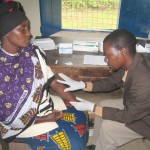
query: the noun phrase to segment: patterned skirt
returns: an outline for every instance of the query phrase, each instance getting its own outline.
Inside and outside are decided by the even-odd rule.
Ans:
[[[33,150],[85,150],[86,145],[88,140],[88,133],[89,135],[88,128],[88,113],[86,112],[76,110],[73,106],[67,106],[67,110],[64,110],[62,119],[58,120],[57,123],[59,126],[59,127],[51,131],[38,136],[33,137],[29,138],[19,138],[19,140],[23,142],[28,144],[31,148]]]

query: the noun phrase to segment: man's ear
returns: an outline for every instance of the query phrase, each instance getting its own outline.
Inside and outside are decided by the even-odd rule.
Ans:
[[[127,56],[128,50],[126,48],[122,48],[121,50],[121,54],[125,56],[126,54]]]

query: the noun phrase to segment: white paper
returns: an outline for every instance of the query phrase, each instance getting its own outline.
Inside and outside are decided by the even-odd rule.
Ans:
[[[146,47],[141,46],[143,45],[137,44],[136,43],[136,48],[137,52],[142,53],[150,53],[150,49],[147,47],[150,45],[146,45]]]
[[[103,41],[101,41],[100,44],[100,51],[103,52]]]
[[[59,54],[72,54],[73,53],[72,44],[73,43],[60,43],[59,46]]]
[[[99,48],[99,42],[95,41],[80,41],[76,40],[74,41],[73,42],[73,50],[76,51],[83,51],[94,52],[98,52]]]
[[[55,49],[55,45],[54,41],[50,38],[42,38],[38,39],[34,39],[33,41],[33,45],[34,44],[40,47],[44,50],[54,50]]]
[[[74,65],[73,64],[72,62],[66,62],[65,65],[70,66]]]
[[[150,51],[150,43],[146,43],[145,45],[145,49],[149,51]]]
[[[97,65],[107,65],[107,64],[104,60],[104,56],[92,55],[84,55],[84,64]]]

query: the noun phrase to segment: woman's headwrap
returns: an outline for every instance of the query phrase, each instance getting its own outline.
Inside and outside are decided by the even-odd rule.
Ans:
[[[26,16],[22,6],[20,3],[12,0],[0,0],[0,39],[5,35],[16,27],[27,19],[29,19]]]

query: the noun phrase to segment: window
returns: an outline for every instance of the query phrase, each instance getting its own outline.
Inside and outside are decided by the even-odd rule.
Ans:
[[[62,29],[71,29],[94,30],[99,30],[97,31],[108,29],[112,30],[118,28],[124,28],[130,31],[136,35],[136,36],[141,37],[147,38],[150,31],[150,15],[149,11],[150,5],[150,0],[66,0],[40,0],[40,4],[41,26],[41,30],[42,36],[48,36],[61,30]],[[100,2],[106,2],[108,3],[103,3],[103,5],[99,7]],[[103,14],[99,15],[100,11]],[[92,4],[88,4],[91,2],[93,2]],[[70,6],[74,6],[72,7],[70,9]],[[86,2],[88,2],[87,6]],[[112,5],[107,5],[110,4]],[[67,10],[66,12],[64,11]]]
[[[61,4],[62,10],[62,29],[72,29],[91,30],[109,30],[116,29],[118,26],[118,16],[120,8],[120,0],[62,0]]]

